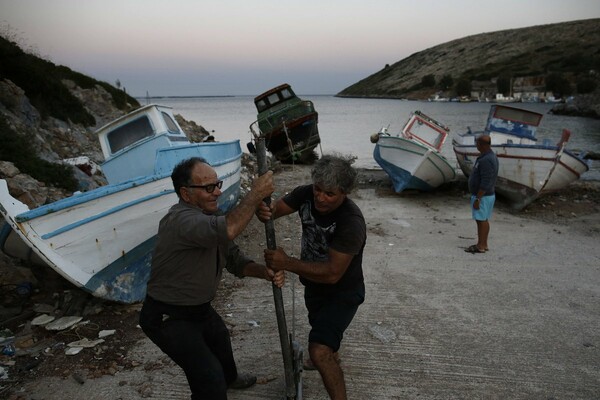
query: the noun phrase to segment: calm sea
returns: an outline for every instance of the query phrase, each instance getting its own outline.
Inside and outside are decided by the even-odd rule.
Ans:
[[[300,96],[304,99],[312,100],[319,115],[319,130],[321,141],[321,149],[323,153],[335,151],[356,156],[356,167],[378,168],[372,156],[373,146],[369,136],[388,124],[393,135],[400,131],[412,111],[419,110],[450,128],[450,135],[444,146],[443,153],[451,163],[458,167],[452,148],[451,139],[452,135],[465,132],[469,126],[474,130],[482,130],[490,108],[490,103],[453,103],[368,99],[348,99],[329,96]],[[194,121],[213,133],[216,139],[220,141],[239,139],[243,150],[246,151],[246,144],[252,138],[248,126],[257,119],[252,95],[230,97],[164,98],[152,98],[153,102],[173,107],[175,114],[181,114],[185,119]],[[569,129],[572,133],[568,148],[574,150],[592,151],[600,154],[600,120],[578,117],[555,116],[547,113],[553,105],[540,103],[523,103],[516,106],[545,114],[538,130],[538,140],[548,139],[555,143],[559,141],[563,128]],[[581,179],[592,180],[600,180],[600,161],[595,161],[590,171],[583,175]],[[145,103],[146,99],[139,99]]]

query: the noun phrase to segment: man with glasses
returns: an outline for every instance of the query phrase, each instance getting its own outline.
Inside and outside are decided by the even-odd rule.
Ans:
[[[469,190],[471,194],[471,201],[472,216],[477,225],[478,242],[464,250],[471,253],[484,253],[489,250],[488,243],[488,238],[490,230],[490,220],[495,201],[495,186],[498,174],[499,165],[497,157],[491,147],[491,137],[488,135],[481,135],[476,140],[476,145],[480,155],[476,160],[468,181]]]
[[[238,373],[232,350],[229,332],[222,319],[211,306],[224,268],[239,277],[250,276],[266,279],[281,287],[285,281],[283,273],[274,271],[247,258],[233,241],[246,227],[263,198],[270,196],[274,189],[271,171],[254,180],[251,190],[231,212],[222,216],[216,214],[218,210],[217,201],[221,193],[222,181],[218,180],[215,170],[203,159],[195,157],[183,161],[174,168],[171,177],[179,200],[160,221],[147,289],[147,295],[140,314],[140,325],[145,333],[156,345],[182,368],[186,375],[191,391],[191,399],[226,399],[227,388],[243,389],[256,383],[256,377],[246,374]]]

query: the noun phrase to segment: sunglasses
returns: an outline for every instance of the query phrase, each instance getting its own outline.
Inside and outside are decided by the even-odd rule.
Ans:
[[[207,193],[213,193],[216,187],[217,188],[221,189],[224,181],[219,181],[216,183],[204,185],[188,185],[185,187],[192,188],[200,188],[204,189]]]

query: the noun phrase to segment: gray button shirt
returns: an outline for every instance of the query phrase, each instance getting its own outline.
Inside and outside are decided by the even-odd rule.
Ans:
[[[227,231],[225,216],[207,215],[199,208],[179,200],[160,221],[156,244],[153,255],[150,276],[147,287],[147,294],[156,300],[175,305],[198,305],[210,302],[214,297],[221,278],[223,266],[238,277],[243,277],[243,266],[252,261],[243,254],[235,243],[227,238]]]

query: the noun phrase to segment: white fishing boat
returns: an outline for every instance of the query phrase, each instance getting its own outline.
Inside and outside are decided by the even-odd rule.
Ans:
[[[119,302],[130,303],[143,300],[150,270],[151,254],[160,220],[177,200],[170,177],[173,167],[181,160],[196,156],[206,159],[215,169],[223,185],[219,203],[219,211],[226,212],[237,203],[240,188],[241,152],[239,141],[202,143],[191,143],[176,121],[169,106],[147,105],[106,125],[97,131],[105,160],[101,167],[108,181],[108,185],[30,210],[22,203],[10,195],[5,180],[0,180],[0,211],[6,222],[0,229],[0,248],[9,255],[49,266],[75,285],[98,297]]]
[[[536,136],[536,131],[542,120],[542,114],[522,109],[500,105],[493,105],[490,110],[484,131],[474,132],[470,130],[453,138],[453,147],[459,165],[465,176],[469,176],[479,154],[474,140],[483,133],[491,137],[492,148],[499,160],[499,170],[496,191],[508,200],[513,208],[521,210],[541,195],[565,188],[589,169],[588,163],[580,155],[565,149],[571,132],[564,130],[559,144],[552,144],[548,140],[538,143]]]
[[[392,181],[395,191],[399,193],[406,189],[414,189],[424,191],[430,191],[442,185],[455,179],[456,175],[455,169],[440,152],[447,137],[449,129],[421,112],[415,111],[411,115],[400,133],[396,135],[392,135],[388,132],[388,128],[382,128],[378,133],[371,135],[371,142],[376,144],[373,155],[376,161],[389,176]]]

